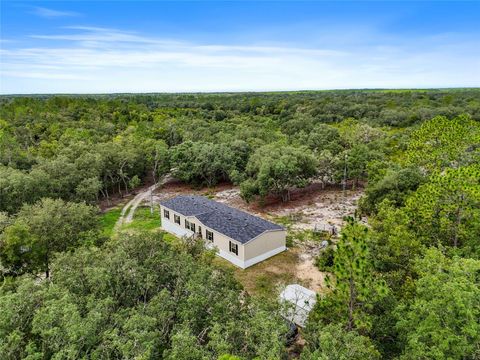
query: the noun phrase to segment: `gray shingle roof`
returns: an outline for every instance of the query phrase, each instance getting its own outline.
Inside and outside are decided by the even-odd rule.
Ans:
[[[213,201],[201,196],[185,195],[180,195],[160,203],[162,205],[185,216],[194,216],[206,226],[242,243],[245,243],[266,231],[273,230],[283,230],[283,227],[268,221],[261,218],[233,208],[221,203]]]

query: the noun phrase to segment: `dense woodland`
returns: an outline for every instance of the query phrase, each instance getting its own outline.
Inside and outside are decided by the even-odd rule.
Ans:
[[[210,187],[225,181],[239,186],[244,200],[262,203],[269,196],[288,203],[291,190],[317,182],[329,187],[366,188],[355,218],[348,218],[335,248],[321,255],[316,264],[329,274],[329,292],[318,301],[302,334],[306,341],[300,359],[480,359],[480,89],[453,89],[449,90],[284,92],[280,93],[180,94],[0,97],[0,359],[106,359],[287,359],[286,324],[279,315],[278,305],[248,295],[229,270],[219,267],[201,244],[169,242],[162,233],[126,234],[110,238],[100,231],[98,204],[126,194],[141,185],[159,181],[169,174],[194,187]],[[357,221],[362,216],[368,218],[368,227]]]

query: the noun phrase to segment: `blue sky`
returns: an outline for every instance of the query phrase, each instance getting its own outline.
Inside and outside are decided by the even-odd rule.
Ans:
[[[323,1],[310,2],[294,1],[195,2],[137,1],[24,1],[2,0],[1,7],[0,93],[95,93],[120,92],[235,91],[368,88],[468,87],[480,86],[480,2],[438,1],[371,2]]]

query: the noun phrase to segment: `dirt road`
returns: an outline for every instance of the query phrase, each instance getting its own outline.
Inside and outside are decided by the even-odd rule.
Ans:
[[[146,189],[142,190],[122,208],[121,214],[115,226],[115,230],[117,230],[123,225],[121,224],[130,223],[133,221],[133,217],[137,207],[145,201],[149,201],[151,197],[153,197],[154,191],[159,187],[165,184],[171,180],[170,176],[166,176],[160,183],[155,184],[151,186]]]

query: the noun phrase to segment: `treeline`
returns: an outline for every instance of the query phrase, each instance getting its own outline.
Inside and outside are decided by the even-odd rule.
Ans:
[[[162,149],[163,143],[145,140],[135,137],[123,138],[119,135],[114,140],[102,143],[81,140],[69,141],[67,145],[59,145],[47,150],[44,148],[50,146],[45,143],[41,143],[27,155],[33,160],[26,168],[22,168],[11,160],[0,166],[0,210],[15,214],[24,203],[32,203],[44,197],[60,198],[73,201],[84,201],[92,204],[103,198],[108,200],[112,193],[125,194],[132,189],[139,186],[142,178],[150,174],[158,160],[154,158]]]
[[[67,107],[77,116],[81,116],[85,106],[103,103],[103,109],[96,108],[89,111],[97,112],[108,109],[117,116],[123,117],[133,109],[138,110],[131,116],[138,117],[142,112],[163,109],[176,109],[180,111],[194,112],[203,118],[221,121],[232,116],[245,115],[254,115],[283,118],[287,119],[296,114],[301,113],[326,123],[334,123],[350,117],[364,120],[372,125],[407,126],[438,116],[452,117],[468,112],[474,119],[479,119],[478,89],[461,89],[401,90],[349,90],[257,93],[167,94],[150,94],[138,95],[132,94],[59,96],[55,97],[44,95],[16,97],[2,96],[5,101],[13,100],[27,105],[31,108],[39,104],[43,110]],[[78,100],[77,105],[71,103],[72,98]]]

